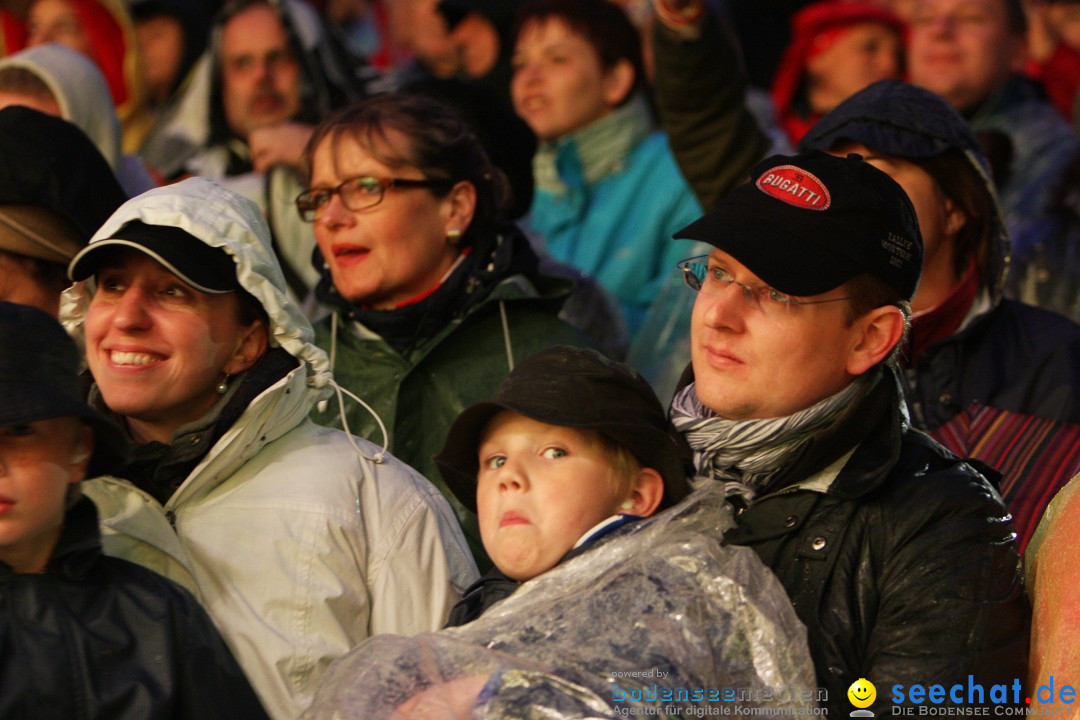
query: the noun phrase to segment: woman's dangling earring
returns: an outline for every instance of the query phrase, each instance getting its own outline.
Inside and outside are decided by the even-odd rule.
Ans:
[[[231,376],[230,374],[226,374],[224,378],[217,384],[216,388],[216,392],[220,395],[225,395],[229,388],[228,382]]]
[[[457,246],[459,244],[462,234],[461,230],[457,229],[451,229],[447,231],[447,238],[451,245]]]

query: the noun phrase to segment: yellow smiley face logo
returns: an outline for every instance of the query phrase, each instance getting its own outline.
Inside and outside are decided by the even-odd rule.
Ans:
[[[876,700],[876,688],[872,683],[864,678],[860,678],[853,683],[849,688],[847,693],[850,703],[857,708],[867,708]]]

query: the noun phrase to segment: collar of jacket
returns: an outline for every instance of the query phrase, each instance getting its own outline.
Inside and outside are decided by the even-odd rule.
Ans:
[[[299,365],[299,361],[282,348],[272,348],[251,368],[233,379],[228,392],[203,416],[178,428],[167,445],[157,441],[135,446],[127,464],[115,473],[150,494],[164,506],[193,470],[241,416],[252,401],[268,388],[276,383]],[[112,419],[122,428],[128,428],[125,420],[105,405],[97,385],[91,388],[90,402],[103,414]]]
[[[591,124],[555,141],[542,144],[533,159],[533,166],[536,188],[554,194],[566,194],[571,188],[578,189],[592,185],[604,178],[621,171],[628,156],[655,128],[647,101],[641,93],[635,93],[627,103]]]
[[[889,470],[899,457],[904,433],[908,432],[910,424],[902,393],[901,378],[897,369],[885,367],[879,380],[864,398],[846,411],[833,425],[816,435],[786,469],[778,473],[760,495],[759,499],[778,493],[820,472],[850,451],[851,456],[824,492],[845,499],[853,499],[873,491],[886,479]],[[680,379],[676,393],[694,380],[692,365],[688,365]]]
[[[66,511],[60,536],[47,565],[46,572],[61,575],[68,578],[81,579],[87,576],[102,553],[97,509],[91,500],[82,496]],[[0,562],[0,577],[7,577],[15,574],[6,563]]]
[[[449,299],[448,321],[442,324],[437,332],[415,344],[415,348],[430,347],[434,344],[429,340],[442,338],[457,322],[489,303],[507,300],[529,299],[549,304],[557,311],[573,291],[573,280],[544,275],[538,271],[539,259],[522,232],[514,224],[506,224],[493,233],[491,240],[477,245],[472,254],[456,271],[468,275],[462,279],[448,279],[445,284],[454,284],[461,291],[452,299],[438,296],[438,292],[422,301],[446,303]],[[345,319],[356,325],[359,334],[372,334],[373,329],[364,324],[362,311],[340,295],[333,283],[329,270],[325,270],[316,288],[316,297],[323,303],[341,311]]]
[[[906,408],[903,402],[899,374],[894,368],[886,368],[878,381],[865,397],[841,416],[834,425],[818,434],[807,446],[796,461],[775,477],[766,493],[775,492],[821,471],[846,453],[851,452],[851,456],[825,491],[826,494],[846,499],[854,499],[874,491],[888,477],[888,472],[900,457],[902,439],[909,426]]]

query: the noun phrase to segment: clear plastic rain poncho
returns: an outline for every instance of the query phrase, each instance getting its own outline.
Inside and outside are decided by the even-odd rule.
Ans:
[[[733,714],[736,708],[761,708],[754,716],[816,714],[816,682],[804,631],[780,583],[749,548],[722,545],[719,540],[734,521],[719,484],[709,483],[675,507],[600,540],[587,551],[522,585],[515,593],[467,625],[409,638],[383,635],[369,639],[331,665],[306,717],[310,720],[484,718],[606,718],[645,714],[654,717],[698,717],[704,714]]]

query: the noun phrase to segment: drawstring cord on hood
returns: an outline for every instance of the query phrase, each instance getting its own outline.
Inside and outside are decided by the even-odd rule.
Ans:
[[[499,305],[506,352],[509,370],[514,371],[514,361],[509,329],[508,319],[505,307],[505,302],[500,300]]]
[[[389,434],[379,414],[367,403],[355,394],[339,385],[333,378],[335,363],[339,313],[335,310],[331,313],[329,363],[330,377],[329,384],[334,390],[338,400],[339,411],[342,427],[354,449],[361,457],[376,463],[382,463],[388,450]],[[353,399],[372,415],[380,430],[383,440],[381,450],[372,457],[365,454],[354,441],[348,425],[345,411],[344,398],[345,394]],[[500,300],[499,305],[506,353],[509,370],[514,371],[514,359],[505,302]],[[317,403],[318,412],[323,413],[327,410],[328,400],[324,399]]]
[[[337,335],[339,314],[336,310],[332,312],[331,319],[331,340],[329,356],[329,361],[330,371],[332,374],[335,368]],[[320,408],[321,412],[326,408]]]
[[[389,440],[389,434],[379,414],[367,403],[355,394],[339,385],[333,378],[333,373],[335,365],[338,321],[339,314],[334,310],[331,317],[331,338],[329,356],[330,379],[328,384],[333,388],[338,399],[339,413],[343,429],[349,442],[359,456],[377,464],[383,463],[388,450]],[[370,413],[375,420],[380,430],[383,440],[381,450],[373,456],[366,455],[355,442],[349,427],[345,411],[344,400],[346,394]],[[317,403],[317,408],[320,413],[327,411],[328,399],[323,399]]]
[[[339,412],[343,428],[347,438],[357,454],[361,457],[377,464],[383,463],[388,450],[389,436],[386,427],[378,413],[367,403],[355,394],[339,385],[332,377],[329,383],[334,390],[338,400]],[[373,456],[366,455],[356,443],[349,428],[345,411],[344,398],[346,394],[364,408],[374,417],[382,435],[383,440],[381,449]],[[322,400],[319,404],[320,411],[324,411],[327,400]]]

